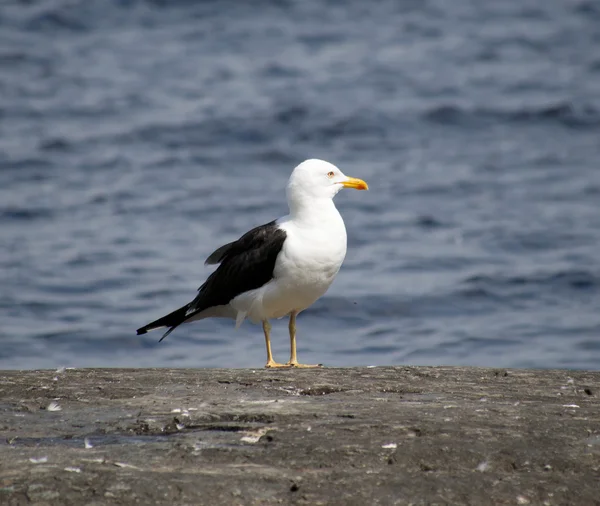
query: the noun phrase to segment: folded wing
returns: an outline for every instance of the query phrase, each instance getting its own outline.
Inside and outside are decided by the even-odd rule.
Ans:
[[[148,331],[163,327],[168,327],[167,332],[163,335],[162,340],[177,327],[186,321],[198,319],[201,313],[213,308],[227,305],[232,299],[245,292],[259,288],[273,279],[273,273],[276,261],[286,239],[286,234],[274,221],[250,230],[239,239],[218,248],[206,260],[205,264],[220,264],[199,289],[198,294],[193,301],[165,316],[137,330],[138,335],[147,333]]]

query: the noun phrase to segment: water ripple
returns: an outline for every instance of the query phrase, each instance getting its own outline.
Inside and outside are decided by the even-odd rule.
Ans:
[[[230,320],[209,320],[183,327],[159,345],[157,335],[134,336],[137,327],[189,301],[210,271],[202,262],[217,247],[286,212],[284,189],[291,167],[307,157],[322,157],[370,183],[370,192],[342,192],[335,200],[347,224],[349,249],[344,266],[329,293],[299,317],[298,345],[302,360],[333,365],[376,364],[465,364],[498,366],[599,368],[600,290],[599,144],[600,108],[599,11],[597,2],[376,2],[285,2],[260,0],[260,6],[240,4],[233,10],[218,2],[169,1],[33,0],[1,4],[0,11],[0,283],[0,368],[79,366],[257,366],[264,362],[262,329],[246,323],[237,331]],[[288,354],[287,323],[273,321],[273,345],[277,358]]]

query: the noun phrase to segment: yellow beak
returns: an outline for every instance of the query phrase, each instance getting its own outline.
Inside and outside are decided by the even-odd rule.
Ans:
[[[356,178],[349,177],[346,181],[342,182],[342,186],[346,188],[351,188],[359,190],[368,190],[368,186],[366,182],[360,179]]]

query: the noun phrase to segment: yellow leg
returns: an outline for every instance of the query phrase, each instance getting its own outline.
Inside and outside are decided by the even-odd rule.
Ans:
[[[271,326],[268,320],[263,320],[263,329],[265,337],[267,354],[267,362],[265,366],[267,368],[289,368],[290,366],[286,364],[281,364],[274,361],[272,355],[270,340],[270,336]]]
[[[298,368],[315,368],[322,367],[322,364],[309,365],[305,364],[299,364],[297,359],[296,342],[296,320],[297,312],[294,311],[290,313],[289,325],[290,345],[290,359],[286,366]]]

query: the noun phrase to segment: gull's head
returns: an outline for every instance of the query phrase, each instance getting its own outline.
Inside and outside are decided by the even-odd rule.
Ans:
[[[301,163],[295,168],[290,177],[287,189],[288,199],[291,201],[301,201],[307,199],[331,199],[343,188],[351,188],[359,190],[368,190],[368,185],[363,180],[347,176],[336,166],[326,161],[315,159],[310,159]]]

